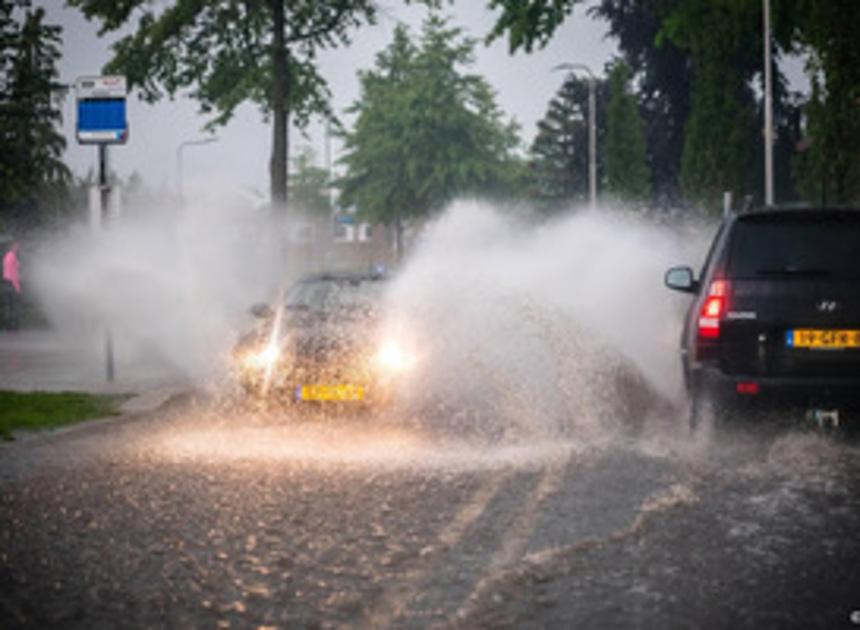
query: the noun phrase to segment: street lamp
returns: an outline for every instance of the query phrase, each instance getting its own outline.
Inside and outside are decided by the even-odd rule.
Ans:
[[[204,138],[204,139],[184,141],[178,145],[176,152],[176,159],[177,169],[176,173],[177,179],[177,190],[180,200],[184,197],[183,182],[183,151],[185,147],[192,146],[199,146],[213,143],[218,141],[217,137]]]
[[[589,197],[591,209],[595,209],[597,204],[597,178],[596,155],[596,77],[587,65],[580,63],[563,63],[553,68],[554,71],[565,70],[572,72],[579,70],[584,72],[588,75],[589,97],[588,127],[589,141]]]
[[[765,205],[770,206],[774,204],[774,184],[773,145],[774,139],[771,58],[770,13],[770,0],[763,0],[763,28],[764,50],[764,139],[765,145],[764,150],[765,188]]]

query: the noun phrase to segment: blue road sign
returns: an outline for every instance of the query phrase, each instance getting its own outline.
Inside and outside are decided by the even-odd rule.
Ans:
[[[124,77],[115,76],[105,77],[80,77],[76,83],[77,101],[77,140],[83,144],[122,144],[128,140],[128,124],[126,112],[126,82]]]

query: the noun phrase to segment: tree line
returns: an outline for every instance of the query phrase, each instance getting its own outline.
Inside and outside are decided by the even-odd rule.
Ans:
[[[327,209],[325,187],[338,186],[341,205],[355,207],[367,220],[395,225],[438,209],[454,196],[468,194],[524,199],[550,212],[584,198],[587,190],[587,79],[569,74],[550,101],[530,147],[523,148],[519,126],[504,115],[488,82],[471,71],[478,42],[439,15],[443,0],[423,0],[431,12],[417,35],[398,25],[389,44],[360,76],[360,96],[345,113],[351,123],[344,127],[330,105],[331,91],[316,62],[319,51],[349,44],[357,31],[376,22],[378,9],[373,0],[175,0],[168,4],[138,0],[66,0],[100,25],[102,35],[123,30],[104,73],[121,73],[146,101],[183,94],[197,99],[210,127],[228,124],[239,104],[254,102],[271,125],[270,196],[276,208],[301,198]],[[593,18],[605,21],[621,55],[607,64],[597,82],[598,174],[602,195],[644,205],[697,205],[714,208],[724,189],[760,198],[762,185],[761,2],[757,0],[602,0],[586,9]],[[854,0],[773,0],[777,200],[803,199],[817,203],[860,202],[860,49],[853,40],[860,29],[860,4]],[[65,142],[59,132],[57,64],[61,44],[59,27],[45,24],[45,14],[28,0],[0,0],[0,132],[5,140],[0,162],[0,205],[4,217],[34,214],[69,186],[70,173],[61,160]],[[512,53],[532,54],[550,40],[583,0],[485,0],[497,19],[486,40],[505,38]],[[342,177],[329,183],[306,152],[290,160],[290,125],[305,128],[313,116],[326,120],[343,140]],[[809,95],[792,94],[777,62],[791,54],[804,58],[812,86]],[[297,191],[289,185],[290,163],[295,166]]]
[[[712,205],[723,190],[752,194],[760,201],[763,178],[763,104],[760,92],[763,50],[762,0],[602,0],[587,9],[592,17],[605,21],[637,88],[635,96],[645,130],[647,163],[653,193],[675,201],[700,202]],[[812,203],[841,204],[860,202],[860,53],[856,38],[860,28],[860,4],[854,0],[771,0],[772,22],[775,132],[776,198],[783,201],[804,200]],[[490,38],[506,38],[511,51],[530,52],[547,44],[583,0],[488,0],[498,17]],[[793,94],[777,62],[789,56],[803,57],[812,86],[810,95]]]

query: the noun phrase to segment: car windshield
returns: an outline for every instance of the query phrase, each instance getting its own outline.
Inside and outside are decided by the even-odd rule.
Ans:
[[[288,294],[286,298],[286,306],[290,310],[329,314],[333,313],[338,314],[365,313],[375,308],[381,298],[383,283],[377,280],[367,279],[326,279],[302,282],[295,286]]]
[[[734,278],[758,278],[772,276],[796,277],[813,276],[830,276],[836,278],[860,278],[860,215],[846,214],[817,214],[809,213],[797,216],[755,217],[737,222],[733,232],[728,261],[728,275]]]

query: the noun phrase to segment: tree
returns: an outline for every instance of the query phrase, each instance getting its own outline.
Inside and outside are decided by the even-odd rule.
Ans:
[[[377,57],[374,69],[360,73],[361,95],[348,111],[356,116],[353,130],[344,134],[345,152],[341,160],[348,171],[340,181],[342,206],[353,205],[367,221],[394,224],[399,256],[403,218],[424,216],[442,206],[457,195],[494,193],[509,188],[517,172],[517,164],[512,152],[518,143],[516,125],[503,121],[492,91],[484,79],[461,70],[473,63],[474,42],[435,14],[424,22],[420,42],[414,44],[406,27],[397,26],[392,43]]]
[[[556,30],[573,11],[574,5],[583,0],[489,0],[488,8],[502,10],[489,36],[490,41],[507,34],[511,53],[523,47],[526,52],[532,52],[535,46],[542,47],[546,45]]]
[[[688,53],[666,38],[657,41],[664,21],[680,0],[604,0],[590,9],[590,15],[604,20],[608,23],[610,36],[616,40],[637,87],[636,98],[645,125],[646,151],[655,196],[664,203],[671,203],[680,199],[680,169],[685,136],[685,126],[690,110],[691,67]]]
[[[764,106],[750,87],[761,75],[761,3],[724,0],[603,0],[588,10],[591,15],[606,20],[638,87],[636,95],[646,128],[646,148],[655,191],[660,198],[670,202],[680,196],[682,179],[688,197],[711,201],[722,187],[743,192],[762,189],[762,144],[759,139]],[[796,52],[798,33],[817,21],[806,17],[804,6],[843,15],[845,29],[850,32],[850,12],[837,8],[838,3],[820,3],[809,0],[772,0],[774,51],[774,108],[776,132],[776,190],[783,200],[794,195],[788,163],[798,136],[798,98],[787,91],[785,79],[775,62],[784,51]],[[507,33],[512,50],[545,45],[580,0],[494,0],[490,6],[502,9],[491,38]]]
[[[0,4],[0,129],[3,145],[0,155],[0,207],[8,217],[29,223],[39,220],[37,214],[50,201],[58,203],[71,179],[70,171],[62,160],[66,140],[56,129],[62,118],[56,94],[63,88],[58,82],[57,62],[60,57],[61,27],[44,24],[45,12],[42,8],[32,9],[29,2],[3,0]]]
[[[273,204],[286,205],[289,149],[288,132],[291,116],[299,127],[304,127],[312,114],[332,118],[327,83],[317,70],[316,57],[319,50],[347,43],[351,29],[376,19],[376,3],[370,0],[176,0],[158,13],[152,0],[68,0],[69,4],[81,8],[88,19],[101,19],[102,34],[124,28],[135,12],[140,12],[135,33],[124,37],[114,46],[114,56],[104,72],[125,74],[129,82],[150,102],[185,91],[199,101],[203,112],[214,115],[209,126],[226,124],[241,103],[250,101],[260,106],[266,118],[272,121],[272,155],[270,163],[270,187]]]
[[[689,0],[681,4],[664,20],[661,34],[689,53],[692,66],[691,111],[685,127],[686,135],[681,167],[682,186],[688,198],[716,208],[723,191],[747,191],[753,187],[753,138],[757,138],[755,126],[755,99],[749,80],[761,65],[761,7],[757,4],[703,0]]]
[[[327,170],[316,166],[315,161],[316,157],[314,152],[311,148],[306,146],[301,149],[293,160],[293,171],[291,175],[289,189],[289,201],[291,206],[308,213],[324,216],[331,216],[333,207],[329,193],[330,187],[330,180]]]
[[[546,114],[538,123],[538,132],[530,148],[529,173],[530,194],[546,211],[558,210],[571,203],[586,200],[588,191],[588,81],[571,74],[550,102]],[[598,141],[605,135],[604,85],[598,80],[597,89],[597,121]],[[598,149],[597,158],[598,181],[603,177],[603,152]]]
[[[606,138],[603,150],[605,154],[605,172],[607,192],[625,200],[646,200],[650,195],[650,174],[646,159],[646,150],[643,123],[638,111],[636,99],[629,91],[629,70],[624,61],[612,64],[609,74],[609,98],[607,107]]]
[[[808,0],[798,0],[798,39],[811,53],[807,68],[812,80],[812,95],[805,110],[807,140],[804,144],[806,149],[795,164],[800,186],[808,200],[823,203],[848,203],[860,201],[860,69],[860,47],[857,43],[857,30],[860,25],[860,4],[851,0],[832,0],[828,2],[815,2]]]

